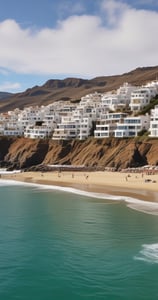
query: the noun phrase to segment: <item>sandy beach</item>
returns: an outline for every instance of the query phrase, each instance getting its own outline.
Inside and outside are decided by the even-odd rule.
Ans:
[[[12,174],[5,174],[1,175],[1,179],[7,179],[38,184],[51,185],[76,188],[84,191],[88,191],[98,193],[103,193],[111,195],[124,196],[132,197],[138,199],[147,201],[158,202],[158,174],[151,175],[139,173],[128,173],[103,171],[93,172],[86,172],[74,171],[76,172],[65,171],[59,172],[55,171],[53,172],[23,172]]]

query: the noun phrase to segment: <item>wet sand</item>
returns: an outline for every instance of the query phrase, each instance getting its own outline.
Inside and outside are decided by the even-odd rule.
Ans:
[[[152,175],[143,174],[139,173],[133,173],[109,172],[81,172],[77,171],[73,172],[67,171],[59,172],[56,171],[52,172],[43,172],[45,173],[37,172],[24,172],[13,174],[5,174],[1,175],[2,179],[14,180],[24,182],[40,184],[49,185],[61,186],[66,187],[72,187],[80,190],[111,195],[124,196],[152,202],[158,202],[158,174]]]

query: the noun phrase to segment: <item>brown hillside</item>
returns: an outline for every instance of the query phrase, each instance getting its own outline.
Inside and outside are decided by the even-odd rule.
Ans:
[[[63,80],[53,79],[49,80],[42,86],[36,86],[25,91],[26,92],[15,94],[7,99],[0,101],[0,112],[5,111],[12,110],[17,107],[22,109],[26,106],[37,105],[47,105],[55,101],[62,100],[79,101],[81,97],[85,95],[96,91],[101,92],[105,92],[110,91],[116,89],[125,82],[128,82],[137,85],[141,85],[151,80],[155,80],[158,75],[158,66],[153,67],[138,68],[128,73],[120,75],[100,77],[94,78],[90,80],[75,78],[68,78]]]

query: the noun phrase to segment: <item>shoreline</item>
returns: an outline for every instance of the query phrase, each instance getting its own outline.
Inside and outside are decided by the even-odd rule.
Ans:
[[[89,192],[108,195],[115,196],[134,198],[139,200],[151,202],[153,203],[158,202],[158,174],[152,175],[154,174],[149,175],[138,173],[125,173],[117,172],[101,171],[95,172],[65,171],[59,172],[55,171],[51,172],[23,172],[8,174],[1,174],[1,179],[6,180],[11,180],[19,182],[29,183],[50,186],[67,187],[77,189],[81,191]]]

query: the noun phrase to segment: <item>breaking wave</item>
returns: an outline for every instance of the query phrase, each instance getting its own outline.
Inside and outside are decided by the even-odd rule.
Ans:
[[[158,263],[158,243],[154,243],[156,244],[146,244],[142,245],[142,248],[139,253],[138,256],[135,256],[134,259],[144,261],[150,263]]]
[[[132,209],[145,213],[154,215],[158,215],[158,202],[146,201],[140,200],[132,197],[111,195],[103,193],[96,193],[82,190],[71,187],[67,187],[52,185],[48,185],[33,183],[29,183],[12,180],[8,180],[2,179],[0,181],[0,186],[12,185],[21,186],[28,186],[39,189],[48,190],[54,190],[63,192],[72,193],[74,194],[92,198],[108,200],[118,202],[123,202],[131,209]],[[20,171],[15,171],[18,172]]]

